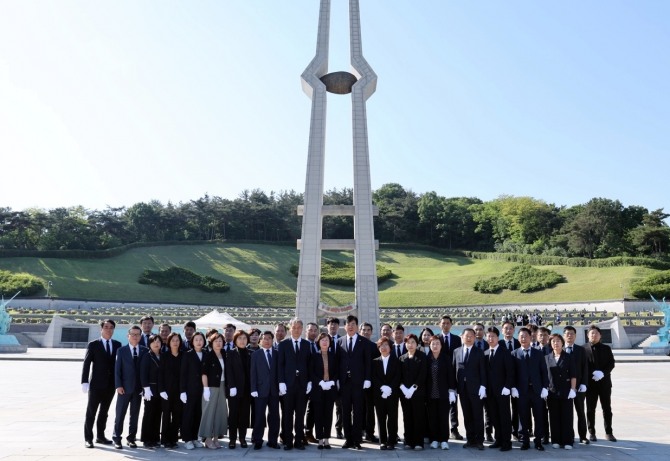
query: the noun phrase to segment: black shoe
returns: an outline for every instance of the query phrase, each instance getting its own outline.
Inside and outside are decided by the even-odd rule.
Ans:
[[[583,437],[585,438],[580,438],[580,443],[583,444],[587,445],[591,443],[590,442],[587,438]]]
[[[545,436],[542,441],[543,444],[548,445],[550,444],[550,440],[548,436]]]
[[[156,444],[151,443],[149,442],[145,442],[144,444],[143,442],[143,447],[149,449],[153,449],[157,448]],[[129,445],[130,447],[130,443],[129,441]]]
[[[493,443],[494,441],[494,440],[491,434],[486,434],[486,438],[485,441],[489,443]]]
[[[236,447],[236,442],[234,441],[230,441],[232,442],[229,442],[228,448],[231,449],[235,449]]]
[[[466,442],[462,447],[464,448],[464,449],[473,447],[475,445],[470,444]]]
[[[386,449],[389,450],[395,450],[395,445],[390,444],[386,446]]]
[[[379,443],[379,439],[378,437],[374,435],[370,435],[365,437],[365,441],[372,443]]]
[[[104,437],[100,438],[98,438],[94,441],[97,443],[105,445],[111,445],[113,442],[110,440]]]
[[[353,444],[348,443],[350,442],[345,442],[342,446],[341,448],[344,449],[348,449],[353,448]]]
[[[326,444],[322,447],[325,449],[331,450],[330,449],[332,448],[330,444]]]
[[[287,451],[289,451],[293,449],[293,446],[289,445],[284,445],[283,449]]]
[[[504,452],[506,451],[510,451],[512,448],[511,444],[507,445],[505,445],[500,448],[500,451]]]
[[[611,442],[617,442],[617,441],[616,437],[612,434],[606,434],[606,439]]]
[[[240,447],[243,448],[248,448],[248,444],[247,444],[246,440],[241,440],[240,443]]]
[[[353,449],[357,450],[361,450],[363,449],[360,443],[355,443],[352,445]]]
[[[94,446],[94,445],[92,441],[88,440],[86,441],[85,442],[85,447],[90,449],[95,447]]]
[[[342,429],[337,429],[336,432],[336,437],[339,439],[344,439],[344,437]]]
[[[253,448],[255,450],[260,450],[262,447],[262,442],[255,442]]]
[[[268,442],[267,445],[269,447],[275,449],[280,449],[280,447],[276,442],[272,443]]]
[[[463,440],[463,438],[461,434],[459,433],[457,429],[455,429],[451,431],[451,436],[456,440]]]
[[[497,442],[495,442],[491,445],[489,445],[489,448],[493,449],[498,448],[502,447],[501,446],[501,444],[496,441]]]
[[[379,449],[382,450],[386,450],[387,448],[388,447],[384,444],[380,444],[380,445]]]
[[[324,446],[319,444],[317,447],[318,450],[323,450]]]
[[[595,433],[589,435],[591,436],[589,437],[590,441],[595,442],[597,442],[597,438],[595,434]]]
[[[544,446],[541,444],[536,444],[535,446],[536,450],[541,451],[545,451]]]
[[[483,444],[484,443],[478,443],[476,446],[478,450],[484,450],[485,448]]]
[[[300,450],[305,450],[305,448],[304,444],[295,444],[294,447],[295,449]]]
[[[308,443],[310,443],[314,444],[318,443],[314,436],[311,432],[307,432],[305,435],[305,438]]]
[[[128,446],[131,448],[137,448],[137,445],[135,441],[127,441]]]
[[[520,450],[528,450],[529,448],[529,444],[525,444],[524,442],[520,448]]]

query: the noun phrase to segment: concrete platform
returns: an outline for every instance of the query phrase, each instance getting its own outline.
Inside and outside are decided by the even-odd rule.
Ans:
[[[613,393],[614,433],[619,440],[616,444],[602,440],[587,446],[576,444],[572,451],[548,448],[543,454],[533,450],[521,452],[517,443],[511,452],[502,453],[497,450],[462,450],[462,442],[450,441],[450,451],[426,449],[420,452],[398,450],[384,453],[371,444],[364,444],[364,450],[360,452],[340,449],[341,441],[332,439],[333,450],[320,451],[311,445],[303,452],[294,450],[289,452],[264,448],[259,451],[238,448],[234,451],[224,449],[213,451],[202,449],[188,451],[182,448],[176,450],[116,449],[97,445],[94,450],[84,448],[83,423],[87,396],[81,392],[79,381],[84,350],[52,349],[30,349],[26,354],[0,354],[0,460],[28,459],[35,460],[83,459],[93,457],[98,461],[128,458],[145,460],[174,459],[208,460],[235,457],[240,458],[286,460],[323,458],[328,459],[387,459],[446,460],[464,456],[495,460],[544,460],[548,459],[575,460],[635,460],[654,461],[667,459],[670,448],[670,400],[666,395],[670,378],[670,365],[667,357],[649,357],[636,350],[615,352],[617,364],[613,374]],[[106,436],[110,437],[114,415],[113,404]],[[598,414],[598,436],[603,437],[602,418]]]

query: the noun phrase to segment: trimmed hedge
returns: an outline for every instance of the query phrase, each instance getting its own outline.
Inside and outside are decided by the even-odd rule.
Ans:
[[[652,258],[640,257],[619,256],[599,259],[592,259],[577,257],[570,258],[570,257],[524,254],[464,251],[464,255],[473,259],[490,260],[513,262],[536,265],[563,265],[573,267],[595,267],[599,268],[629,266],[638,266],[661,270],[670,270],[670,262]]]
[[[178,266],[174,266],[162,271],[145,270],[138,279],[139,284],[148,284],[155,285],[166,288],[197,288],[206,292],[225,292],[229,291],[230,287],[227,283],[209,276],[201,276],[187,269]]]
[[[566,282],[565,277],[553,271],[537,269],[527,264],[521,264],[500,276],[482,280],[475,283],[474,290],[483,293],[499,293],[504,289],[517,290],[523,293],[534,292],[553,287],[557,284]]]
[[[31,296],[36,294],[45,289],[45,282],[40,278],[27,273],[15,273],[8,271],[0,270],[0,292],[4,295],[12,296],[19,291],[21,292],[21,296]]]
[[[355,286],[355,264],[350,262],[330,261],[322,261],[321,268],[321,282],[323,283],[341,286]],[[392,271],[380,264],[376,264],[377,280],[379,284],[394,276]],[[297,277],[299,272],[299,268],[297,264],[292,264],[289,270],[293,275]]]
[[[670,297],[670,270],[652,275],[640,281],[631,283],[630,288],[630,293],[637,298],[649,298],[649,295],[653,295],[656,298],[660,299],[664,297]]]

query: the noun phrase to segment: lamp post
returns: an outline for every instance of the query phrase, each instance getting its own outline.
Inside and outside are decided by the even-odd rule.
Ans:
[[[52,288],[53,284],[51,281],[48,281],[47,284],[47,291],[45,297],[49,297],[51,286]]]

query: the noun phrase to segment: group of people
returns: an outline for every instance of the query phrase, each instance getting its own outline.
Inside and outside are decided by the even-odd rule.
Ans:
[[[451,333],[452,319],[446,314],[439,319],[440,333],[425,327],[419,335],[406,334],[402,325],[382,324],[378,341],[372,341],[373,325],[348,315],[341,336],[339,318],[327,318],[326,331],[296,318],[287,325],[277,324],[273,330],[238,330],[231,324],[202,333],[192,321],[184,325],[184,338],[164,323],[154,335],[154,318],[146,316],[129,329],[126,346],[112,338],[116,324],[111,318],[101,322],[101,337],[88,344],[82,372],[82,390],[88,394],[84,433],[86,447],[93,448],[95,442],[121,449],[125,418],[129,412],[127,445],[135,449],[140,439],[145,448],[176,448],[180,436],[186,448],[221,448],[220,439],[228,435],[228,448],[247,447],[247,433],[254,450],[263,447],[304,450],[309,443],[328,450],[334,421],[337,437],[344,440],[342,448],[361,449],[363,441],[379,444],[380,450],[393,450],[402,442],[403,449],[422,450],[427,442],[431,448],[449,449],[449,438],[464,439],[459,432],[458,403],[459,399],[465,428],[465,448],[484,449],[484,440],[502,451],[511,450],[513,438],[521,443],[521,450],[530,449],[531,439],[539,451],[549,442],[555,448],[571,449],[574,443],[573,416],[576,412],[580,444],[596,440],[595,413],[600,400],[607,440],[616,441],[612,431],[611,378],[614,360],[610,347],[602,343],[600,329],[593,324],[588,331],[588,344],[576,345],[576,329],[566,325],[562,335],[531,325],[519,328],[515,339],[515,322],[505,321],[500,332],[497,327],[480,324],[463,329],[460,337]],[[108,410],[116,394],[116,413],[111,441],[105,437]],[[144,405],[140,437],[137,428],[143,399]],[[399,407],[405,434],[399,435]]]

